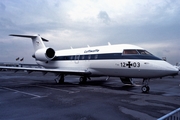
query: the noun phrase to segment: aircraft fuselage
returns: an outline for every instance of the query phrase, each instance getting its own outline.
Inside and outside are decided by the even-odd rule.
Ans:
[[[102,46],[92,47],[73,49],[64,50],[56,51],[55,53],[55,57],[50,61],[41,61],[37,60],[37,63],[45,67],[46,68],[63,69],[76,70],[83,70],[90,71],[91,75],[89,76],[108,76],[119,77],[140,78],[153,78],[162,77],[170,75],[174,75],[177,71],[172,65],[153,55],[142,48],[139,47],[134,45],[125,44],[121,44],[119,45],[114,45]]]

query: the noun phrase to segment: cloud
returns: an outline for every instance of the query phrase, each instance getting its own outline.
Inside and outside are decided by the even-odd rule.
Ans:
[[[39,34],[51,41],[45,45],[58,49],[67,49],[71,46],[75,48],[86,46],[87,44],[91,46],[100,45],[106,45],[108,41],[112,44],[118,44],[123,43],[140,45],[160,56],[166,56],[173,59],[169,62],[180,61],[177,51],[180,49],[178,46],[180,37],[179,31],[180,27],[180,7],[180,0],[161,0],[155,1],[143,0],[88,0],[84,1],[80,0],[72,1],[74,0],[55,0],[51,1],[45,0],[30,0],[26,1],[22,0],[17,1],[11,0],[7,0],[3,1],[0,1],[0,41],[3,45],[1,48],[1,56],[10,51],[9,55],[5,54],[6,58],[10,57],[10,54],[17,54],[20,56],[24,56],[24,50],[31,55],[33,47],[29,41],[27,45],[24,38],[15,38],[7,36],[12,33],[21,34]],[[23,47],[25,46],[29,48],[29,50]],[[16,52],[21,51],[24,49],[23,52]],[[16,45],[15,42],[19,42]],[[6,60],[5,58],[1,60]]]
[[[0,10],[1,14],[3,10],[4,11],[6,7],[5,6],[3,3],[0,3]]]
[[[110,19],[108,15],[105,11],[100,11],[98,15],[98,18],[102,20],[104,23],[109,24],[107,23],[111,20]]]

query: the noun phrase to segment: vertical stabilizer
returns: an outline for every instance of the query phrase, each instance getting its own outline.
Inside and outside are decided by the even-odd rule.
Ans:
[[[43,38],[39,36],[41,35],[22,35],[12,34],[9,36],[23,37],[27,38],[31,38],[32,40],[33,46],[35,51],[37,51],[37,50],[42,48],[46,48],[43,42],[43,41],[47,42],[49,41]]]
[[[32,38],[32,40],[34,48],[35,51],[42,48],[45,48],[45,46],[40,36],[39,35],[37,36]]]
[[[31,38],[32,40],[33,45],[34,49],[34,55],[33,53],[32,57],[39,61],[46,61],[44,62],[51,61],[55,56],[55,50],[51,48],[45,46],[43,42],[44,41],[48,42],[49,41],[43,38],[39,36],[41,35],[22,35],[12,34],[9,36],[23,37],[27,38]]]

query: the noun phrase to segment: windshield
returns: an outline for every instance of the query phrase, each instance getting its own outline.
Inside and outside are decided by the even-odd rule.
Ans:
[[[128,54],[132,54],[135,55],[133,54],[140,55],[152,55],[152,54],[145,50],[141,50],[131,49],[125,49],[123,52],[124,55]]]

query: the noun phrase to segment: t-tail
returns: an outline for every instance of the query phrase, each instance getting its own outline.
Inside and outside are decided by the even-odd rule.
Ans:
[[[44,61],[48,61],[52,60],[55,56],[55,50],[51,48],[45,46],[45,43],[44,45],[43,41],[48,42],[48,40],[43,38],[39,35],[24,35],[10,34],[10,36],[23,37],[27,38],[31,38],[32,40],[33,45],[34,49],[34,54],[32,56],[37,60]]]

